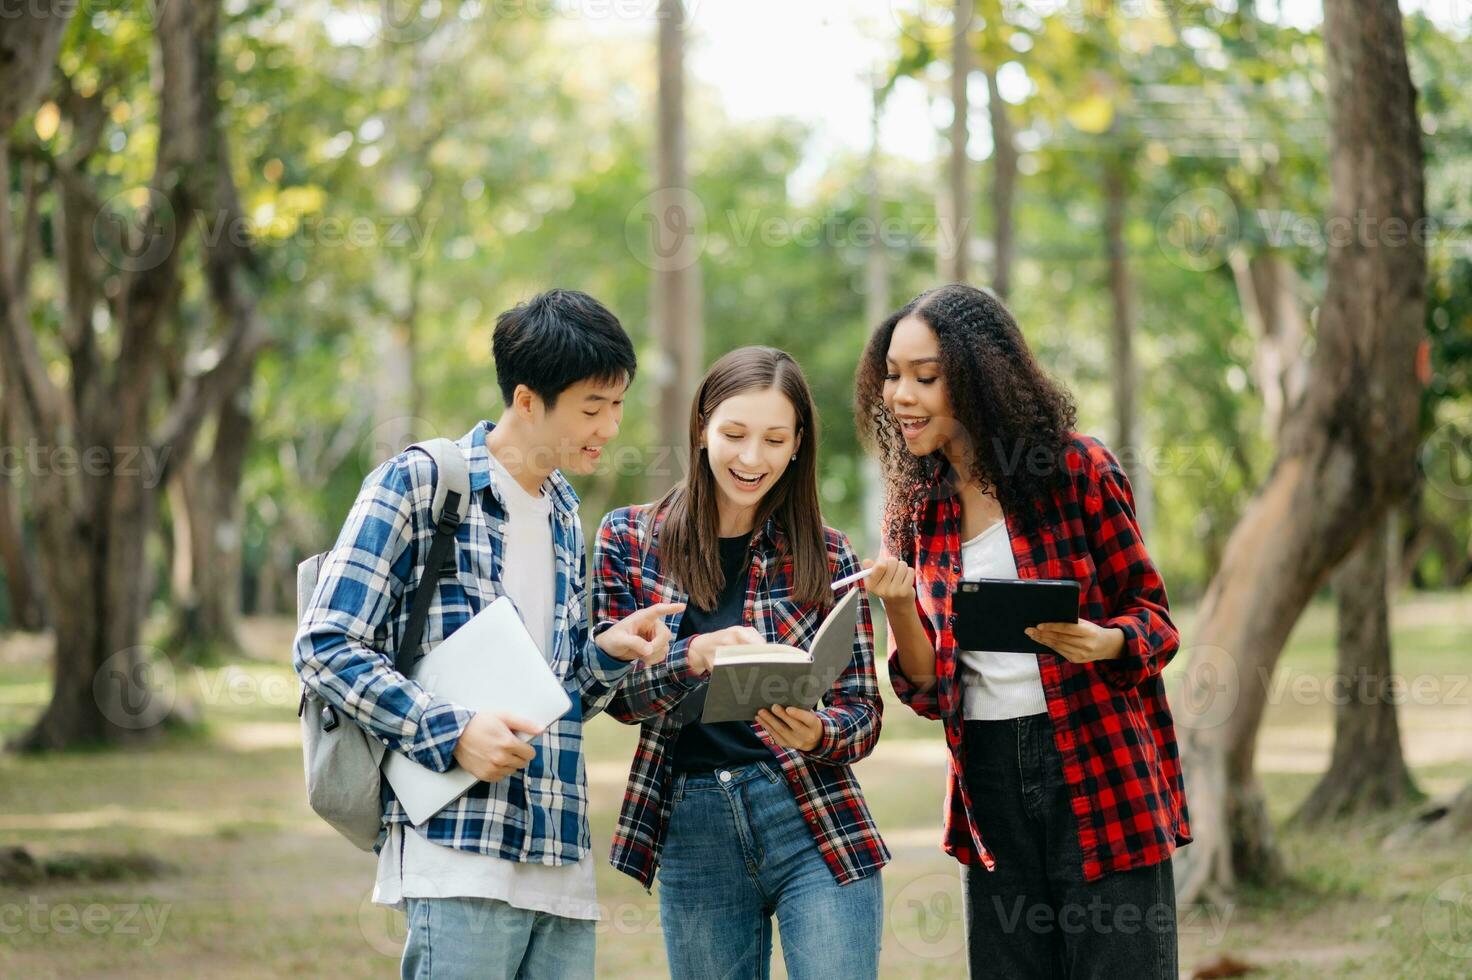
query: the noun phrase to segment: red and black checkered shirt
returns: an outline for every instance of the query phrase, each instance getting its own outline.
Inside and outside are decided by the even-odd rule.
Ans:
[[[1040,655],[1041,679],[1078,826],[1085,878],[1092,881],[1110,872],[1159,863],[1190,838],[1178,748],[1161,672],[1179,646],[1179,635],[1170,618],[1165,587],[1143,544],[1128,480],[1114,455],[1096,439],[1075,434],[1063,456],[1071,478],[1032,526],[1005,515],[1019,578],[1075,579],[1081,583],[1079,618],[1124,631],[1125,643],[1121,659],[1076,665],[1057,655]],[[891,637],[889,666],[892,683],[900,699],[924,717],[942,720],[950,755],[943,849],[963,863],[995,867],[978,828],[978,808],[969,797],[964,777],[964,716],[951,598],[961,577],[960,503],[948,470],[942,467],[917,496],[912,515],[913,538],[903,556],[917,568],[917,600],[922,622],[936,650],[936,682],[922,692],[903,675]]]
[[[825,861],[840,885],[864,878],[881,868],[890,858],[849,765],[871,753],[880,734],[882,707],[874,665],[872,627],[867,596],[861,593],[852,661],[816,710],[824,726],[819,746],[806,753],[780,747],[756,724],[753,728],[774,754]],[[651,888],[670,817],[673,776],[670,754],[681,726],[667,715],[706,680],[688,667],[689,638],[673,642],[666,660],[650,667],[639,663],[618,689],[606,712],[624,722],[642,727],[612,845],[611,864]],[[620,619],[653,603],[686,602],[689,596],[663,575],[658,542],[651,543],[652,507],[636,506],[613,511],[602,522],[595,546],[594,623]],[[793,562],[781,529],[770,519],[754,536],[743,621],[772,641],[807,649],[824,617],[824,611],[792,599]],[[834,580],[860,570],[859,562],[844,534],[824,527],[830,573]],[[665,620],[674,635],[679,636],[680,614]]]

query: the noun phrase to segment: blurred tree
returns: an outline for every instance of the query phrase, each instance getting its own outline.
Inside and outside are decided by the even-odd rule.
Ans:
[[[171,456],[188,454],[204,420],[241,385],[266,332],[255,308],[250,253],[219,112],[217,62],[218,3],[160,5],[155,12],[157,124],[147,132],[156,142],[156,161],[148,183],[127,193],[139,217],[132,223],[103,208],[108,180],[94,157],[109,123],[132,118],[133,93],[122,90],[148,62],[147,39],[132,11],[93,11],[75,20],[63,72],[51,77],[60,94],[35,114],[35,143],[0,146],[0,187],[11,188],[12,161],[18,154],[45,168],[54,197],[49,253],[57,267],[66,389],[46,370],[42,336],[31,323],[30,269],[15,264],[18,247],[8,200],[0,212],[0,266],[8,270],[0,340],[6,387],[19,390],[25,427],[49,453],[70,452],[81,466],[38,466],[30,473],[41,565],[49,607],[55,610],[56,646],[52,700],[33,729],[15,742],[22,748],[61,748],[81,742],[118,740],[150,729],[163,718],[139,643],[149,588],[145,551]],[[225,334],[165,405],[155,398],[166,324],[180,298],[181,255],[196,218],[221,233],[202,237],[203,281]],[[0,91],[41,88],[20,70],[52,72],[52,64],[12,60],[0,65]],[[15,119],[0,119],[0,132],[9,132]]]
[[[658,344],[654,374],[659,388],[660,452],[683,455],[687,446],[691,399],[705,367],[703,302],[698,248],[691,249],[693,235],[695,245],[703,242],[703,206],[696,207],[687,175],[687,137],[685,81],[685,39],[688,27],[683,0],[660,0],[657,15],[657,61],[658,67],[656,180],[649,231],[654,262],[653,291],[650,307],[654,334]],[[661,466],[650,466],[646,491],[651,498],[660,496],[680,476]]]
[[[36,577],[35,566],[28,549],[21,517],[18,474],[0,471],[0,574],[6,585],[8,625],[23,630],[40,630],[44,624],[44,616],[39,594],[32,585]],[[0,447],[21,451],[23,440],[17,437],[3,390],[0,390]]]
[[[1246,682],[1260,667],[1270,672],[1292,627],[1312,593],[1394,502],[1403,498],[1413,479],[1418,406],[1415,353],[1424,333],[1425,249],[1403,235],[1393,243],[1380,239],[1387,225],[1409,230],[1425,217],[1420,133],[1399,12],[1393,0],[1333,0],[1325,5],[1324,33],[1331,113],[1332,223],[1376,221],[1376,233],[1341,236],[1329,250],[1325,298],[1305,395],[1285,422],[1277,460],[1260,493],[1233,533],[1203,603],[1186,678],[1190,696],[1182,703],[1183,747],[1196,842],[1180,856],[1177,889],[1185,903],[1200,900],[1246,876],[1270,875],[1281,866],[1252,764],[1267,687]],[[1223,720],[1203,714],[1225,701],[1231,707]]]
[[[971,33],[975,16],[974,0],[954,0],[949,46],[949,91],[952,116],[949,128],[945,205],[940,221],[942,232],[938,240],[938,275],[943,282],[969,282],[971,273],[970,244],[973,217],[969,189],[971,174],[969,151],[969,115],[970,103],[968,89],[972,67]]]

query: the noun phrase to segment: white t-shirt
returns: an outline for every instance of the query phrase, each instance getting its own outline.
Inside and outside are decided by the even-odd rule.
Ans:
[[[1031,654],[1011,652],[960,651],[963,689],[963,712],[965,720],[1002,720],[1044,713],[1048,710],[1037,658]],[[1005,521],[1001,520],[962,545],[963,574],[966,581],[981,578],[1017,578],[1017,570]]]
[[[600,919],[596,896],[594,863],[591,853],[575,864],[551,865],[524,863],[436,844],[406,824],[394,825],[379,855],[377,880],[372,901],[404,909],[406,898],[476,897],[503,901],[512,906],[578,919]],[[501,587],[514,604],[532,637],[549,658],[552,652],[555,605],[555,561],[551,522],[552,502],[546,494],[530,495],[491,453],[491,479],[507,508]]]

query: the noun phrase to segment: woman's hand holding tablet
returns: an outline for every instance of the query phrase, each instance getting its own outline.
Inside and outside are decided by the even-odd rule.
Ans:
[[[1076,622],[1043,623],[1025,630],[1025,634],[1034,641],[1050,648],[1071,662],[1078,663],[1117,659],[1122,655],[1126,635],[1122,629],[1104,627],[1086,620],[1080,620]]]

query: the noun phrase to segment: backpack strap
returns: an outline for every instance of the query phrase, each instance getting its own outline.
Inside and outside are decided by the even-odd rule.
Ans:
[[[462,449],[453,441],[441,438],[417,443],[408,448],[429,454],[437,466],[431,515],[435,530],[419,584],[413,595],[410,615],[395,658],[395,669],[407,676],[412,669],[415,650],[418,646],[439,581],[444,575],[455,571],[454,543],[456,531],[468,508],[470,495],[468,467]]]

